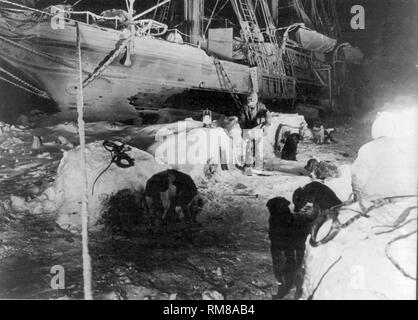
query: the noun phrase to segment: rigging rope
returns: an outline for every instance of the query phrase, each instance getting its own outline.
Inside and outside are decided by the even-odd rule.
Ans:
[[[118,21],[122,22],[121,18],[117,17],[106,17],[95,14],[89,11],[68,11],[55,7],[58,8],[60,12],[75,15],[84,15],[91,16],[94,20],[98,19],[99,20],[111,20]],[[40,10],[20,4],[14,3],[7,0],[0,0],[0,2],[18,7],[23,9],[32,11],[44,15],[48,15],[52,17],[56,17],[57,13],[52,13],[42,10]],[[78,21],[70,18],[66,18],[66,20],[72,21],[76,23],[78,23]]]
[[[212,11],[212,13],[210,17],[207,25],[205,30],[203,34],[206,35],[207,32],[212,21],[212,19],[213,17],[219,2],[219,0],[217,0]]]
[[[59,59],[59,57],[52,55],[48,53],[41,52],[31,48],[25,46],[21,44],[7,38],[1,35],[0,34],[0,39],[12,45],[44,58],[49,60],[58,64],[60,64],[72,69],[76,69],[76,66],[65,62]],[[73,59],[67,58],[70,60],[76,61]]]
[[[105,70],[122,52],[129,44],[131,42],[132,36],[131,36],[120,43],[119,47],[114,50],[114,52],[98,65],[98,66],[91,75],[88,76],[83,82],[83,87],[87,86],[101,75]]]
[[[0,68],[0,72],[4,73],[13,79],[21,83],[21,84],[16,83],[10,80],[0,76],[0,80],[2,80],[8,83],[24,90],[31,93],[46,99],[51,99],[50,95],[46,92],[33,86],[17,76],[13,74],[1,67]]]

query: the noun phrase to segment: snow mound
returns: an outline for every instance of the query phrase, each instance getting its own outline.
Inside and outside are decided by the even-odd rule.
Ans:
[[[199,121],[196,121],[192,119],[185,119],[187,120],[175,122],[163,124],[157,124],[145,127],[140,129],[137,133],[139,135],[147,138],[151,137],[155,139],[164,134],[165,130],[167,132],[175,133],[174,134],[195,128],[203,127],[203,122]]]
[[[49,128],[52,129],[54,131],[64,133],[78,134],[78,126],[73,122],[65,122],[67,123],[62,123],[55,125]]]
[[[165,137],[172,134],[176,134],[190,130],[194,128],[198,128],[203,127],[203,123],[201,121],[197,121],[190,119],[185,120],[177,122],[162,124],[157,124],[137,129],[132,133],[134,139],[130,142],[137,147],[142,150],[146,150],[153,144],[158,141],[160,141]]]
[[[338,169],[338,177],[334,178],[325,179],[324,184],[330,188],[337,196],[343,202],[348,200],[352,192],[352,179],[351,177],[352,173],[351,169],[351,165],[341,165]]]
[[[383,196],[404,195],[413,195],[417,193],[418,161],[416,143],[404,138],[390,137],[382,137],[362,146],[358,152],[358,156],[353,164],[352,168],[353,188],[361,192],[366,195],[379,195]]]
[[[185,131],[180,131],[175,134],[171,132],[167,135],[158,139],[158,141],[150,146],[146,151],[154,156],[157,161],[162,164],[167,165],[171,168],[185,171],[195,179],[203,178],[205,166],[210,164],[215,165],[222,165],[220,164],[231,165],[236,163],[236,153],[234,149],[232,140],[223,128],[197,128]]]
[[[128,168],[120,168],[116,164],[112,164],[109,168],[97,181],[94,187],[94,193],[92,196],[92,190],[93,184],[98,175],[108,166],[111,160],[111,154],[102,147],[102,140],[86,145],[86,166],[89,196],[89,203],[88,208],[90,225],[94,226],[103,211],[103,206],[106,199],[111,195],[123,189],[128,189],[142,191],[144,188],[147,180],[156,173],[166,169],[166,166],[157,163],[151,155],[141,150],[134,148],[126,154],[135,159],[135,166]],[[57,221],[59,225],[65,228],[78,228],[81,222],[80,209],[82,194],[82,175],[80,167],[80,148],[78,147],[65,153],[58,168],[56,180],[54,186],[55,196],[55,200],[57,211]]]
[[[416,121],[418,113],[416,108],[410,108],[395,112],[385,111],[378,114],[376,119],[373,123],[372,128],[372,138],[377,139],[381,137],[394,137],[410,139],[416,141],[417,137],[417,128]]]
[[[413,197],[392,199],[392,202],[385,200],[381,205],[369,212],[370,218],[361,217],[339,231],[333,240],[318,247],[307,246],[305,265],[304,298],[325,299],[415,299],[416,283],[416,250],[417,241],[416,232],[417,206],[416,201],[417,187],[417,155],[415,143],[408,139],[395,137],[381,137],[359,148],[358,157],[351,168],[353,189],[360,192],[366,209],[375,204],[370,200],[381,200],[385,197],[413,195]],[[358,213],[351,210],[340,210],[338,220],[343,224]],[[327,234],[325,223],[317,234]],[[355,203],[348,208],[360,211],[359,204]],[[349,173],[348,166],[345,171]]]
[[[416,252],[417,248],[416,225],[417,214],[416,205],[416,198],[394,201],[371,211],[370,218],[360,218],[347,227],[341,230],[333,240],[321,246],[315,248],[308,245],[305,256],[305,275],[303,287],[303,299],[313,299],[317,300],[334,299],[350,300],[355,299],[367,300],[372,299],[415,299],[416,283]],[[415,206],[401,223],[401,228],[393,228],[394,223],[406,209]],[[343,223],[358,213],[344,210],[340,211],[339,220]],[[355,203],[349,207],[359,211],[359,205]],[[366,201],[364,206],[369,207],[372,202]]]

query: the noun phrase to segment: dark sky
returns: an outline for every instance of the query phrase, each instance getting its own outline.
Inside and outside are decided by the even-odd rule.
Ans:
[[[418,31],[412,23],[405,23],[414,20],[418,20],[418,0],[337,0],[339,19],[340,17],[340,25],[343,32],[344,39],[360,47],[366,54],[375,50],[376,38],[384,34],[395,37],[400,37],[409,36],[412,32],[418,35]],[[352,15],[349,9],[354,5],[362,5],[365,9],[365,30],[353,30],[350,26],[350,22]]]
[[[358,46],[367,53],[373,51],[374,40],[382,33],[386,32],[394,34],[398,33],[400,37],[405,30],[402,30],[402,21],[413,16],[418,16],[418,0],[335,0],[341,28],[343,32],[343,41],[349,41]],[[125,0],[82,0],[76,8],[78,10],[89,10],[97,12],[110,8],[125,8]],[[352,15],[349,9],[354,5],[361,5],[365,8],[366,20],[366,30],[352,30],[350,26],[350,22]],[[156,4],[158,0],[136,0],[136,8],[138,12],[142,11]],[[223,14],[233,16],[230,4],[224,8]],[[205,4],[207,8],[213,8],[214,4],[217,0],[206,0]],[[182,7],[183,0],[172,0],[178,8]],[[393,20],[398,20],[400,25],[393,24]],[[70,3],[74,3],[77,0],[66,0]],[[44,4],[52,1],[42,0]],[[279,5],[281,5],[284,1],[279,1]],[[224,4],[223,0],[219,3]],[[390,22],[386,21],[389,17]]]

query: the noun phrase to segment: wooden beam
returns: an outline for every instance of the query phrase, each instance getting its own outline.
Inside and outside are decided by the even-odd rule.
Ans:
[[[270,1],[271,7],[271,11],[273,19],[274,22],[277,27],[278,25],[279,21],[279,0],[272,0]]]

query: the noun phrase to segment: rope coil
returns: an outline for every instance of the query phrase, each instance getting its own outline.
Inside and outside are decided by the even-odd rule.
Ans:
[[[107,167],[103,170],[100,173],[96,178],[93,184],[92,189],[92,196],[94,192],[95,185],[98,180],[110,167],[114,163],[121,168],[128,168],[134,166],[135,160],[125,153],[131,150],[130,147],[123,144],[119,145],[110,141],[103,141],[103,147],[111,153],[111,160]]]

